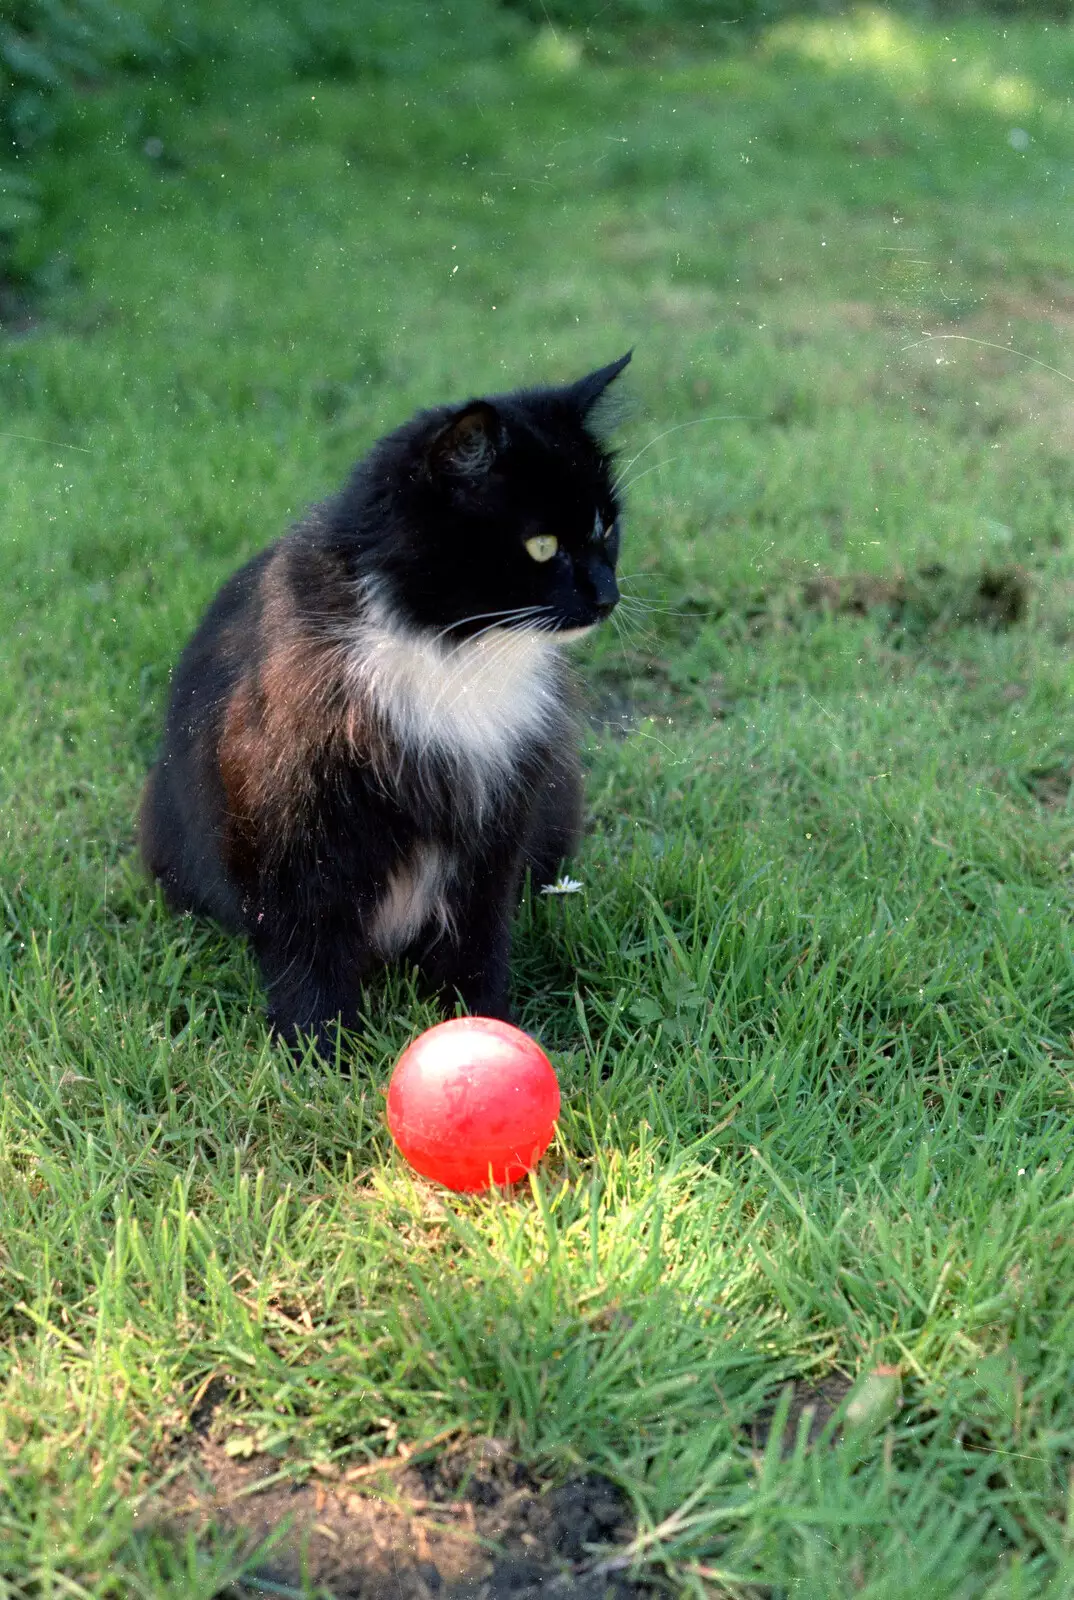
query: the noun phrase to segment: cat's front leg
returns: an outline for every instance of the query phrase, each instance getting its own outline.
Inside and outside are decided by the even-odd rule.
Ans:
[[[484,938],[472,940],[460,953],[459,967],[453,985],[454,990],[471,1015],[497,1018],[506,1021],[514,1021],[509,991],[510,931],[507,927],[498,928]],[[451,995],[445,991],[444,998],[450,1006]]]
[[[298,1054],[310,1034],[324,1061],[335,1061],[339,1027],[352,1030],[358,1026],[361,1004],[361,983],[373,964],[372,954],[355,927],[342,929],[327,923],[281,922],[255,937],[254,944],[268,996],[269,1026]]]
[[[529,869],[535,888],[553,883],[577,850],[582,831],[583,795],[581,772],[576,752],[568,749],[553,756],[543,780],[535,789],[525,829],[525,865]]]
[[[513,1021],[509,992],[512,914],[517,903],[521,869],[521,859],[486,864],[460,905],[454,907],[454,932],[436,943],[420,962],[423,977],[440,993],[442,1007],[447,1015],[453,1014],[455,1003],[460,997],[470,1014]]]

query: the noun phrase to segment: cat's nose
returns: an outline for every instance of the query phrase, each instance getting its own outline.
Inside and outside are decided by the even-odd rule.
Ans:
[[[594,609],[599,619],[607,618],[618,602],[620,596],[614,572],[605,564],[598,565],[594,564],[589,567],[589,577],[593,593]]]

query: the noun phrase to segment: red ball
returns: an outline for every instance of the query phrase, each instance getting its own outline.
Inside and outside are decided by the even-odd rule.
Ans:
[[[466,1017],[446,1021],[422,1033],[402,1054],[393,1072],[387,1098],[387,1124],[398,1149],[418,1172],[457,1192],[476,1192],[516,1181],[534,1166],[551,1142],[561,1103],[558,1082],[550,1062],[538,1045],[521,1030],[497,1019]]]

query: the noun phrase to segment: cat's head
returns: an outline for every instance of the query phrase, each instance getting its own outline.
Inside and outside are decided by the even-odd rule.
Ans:
[[[354,483],[367,514],[372,496],[380,518],[362,541],[361,567],[398,624],[458,642],[490,627],[536,630],[568,638],[608,617],[620,597],[615,572],[619,548],[619,509],[611,455],[593,429],[593,414],[601,397],[630,360],[630,354],[565,387],[516,391],[422,413],[380,443]]]

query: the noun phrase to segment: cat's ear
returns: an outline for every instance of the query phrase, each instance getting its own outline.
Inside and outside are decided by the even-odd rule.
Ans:
[[[632,349],[616,361],[587,375],[569,387],[567,393],[584,417],[589,412],[613,381],[631,361]]]
[[[428,458],[433,471],[468,478],[481,477],[489,471],[501,446],[503,427],[496,409],[486,401],[474,401],[458,411],[436,435],[429,446]]]

